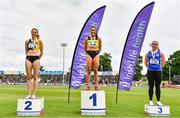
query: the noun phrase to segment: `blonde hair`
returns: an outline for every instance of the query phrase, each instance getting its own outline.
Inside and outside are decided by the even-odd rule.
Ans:
[[[157,49],[160,50],[159,48],[159,44],[157,40],[153,40],[151,43],[152,46],[153,43],[157,43]]]
[[[159,44],[157,40],[153,40],[151,43],[151,45],[154,41],[155,42],[159,45]]]

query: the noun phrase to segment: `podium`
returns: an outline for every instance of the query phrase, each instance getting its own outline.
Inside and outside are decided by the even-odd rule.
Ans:
[[[39,98],[37,99],[18,99],[17,108],[17,116],[42,116],[44,113],[44,98]]]
[[[105,115],[106,106],[105,101],[105,92],[103,90],[97,91],[93,91],[83,90],[85,91],[81,91],[81,115]]]
[[[145,113],[151,116],[170,116],[170,107],[168,106],[157,106],[153,105],[153,106],[145,104]]]

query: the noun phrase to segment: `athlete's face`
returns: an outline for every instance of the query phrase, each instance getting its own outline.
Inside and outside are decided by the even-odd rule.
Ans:
[[[96,28],[95,27],[91,27],[90,32],[91,32],[91,36],[95,36],[96,34]]]
[[[153,41],[151,44],[152,48],[152,50],[157,50],[158,48],[158,42],[157,41]]]
[[[36,30],[32,30],[31,32],[32,38],[36,38],[38,33]]]

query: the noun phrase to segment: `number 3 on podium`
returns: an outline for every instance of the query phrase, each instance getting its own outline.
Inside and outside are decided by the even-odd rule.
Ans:
[[[159,109],[158,113],[162,113],[162,108],[160,107],[158,107],[158,111]]]
[[[93,106],[97,106],[97,96],[95,92],[94,94],[91,94],[93,95],[89,97],[89,100],[93,99]]]

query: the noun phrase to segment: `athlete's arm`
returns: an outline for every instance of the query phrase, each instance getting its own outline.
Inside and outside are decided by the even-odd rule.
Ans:
[[[41,58],[43,54],[43,43],[44,42],[40,41],[40,53],[39,57]]]
[[[147,68],[148,65],[148,54],[146,52],[145,56],[144,63]]]
[[[88,38],[86,36],[84,43],[84,50],[86,54],[87,51],[87,42]]]
[[[102,41],[100,37],[99,39],[99,52],[101,52],[102,48]]]
[[[27,39],[25,42],[25,53],[26,55],[28,51],[27,44]]]
[[[165,58],[165,56],[163,52],[159,53],[161,54],[161,58],[162,64],[161,62],[162,67],[164,67],[166,63]]]

